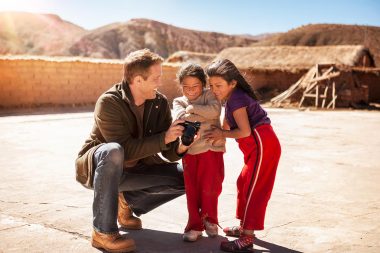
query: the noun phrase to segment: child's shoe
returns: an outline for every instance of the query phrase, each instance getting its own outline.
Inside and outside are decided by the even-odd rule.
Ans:
[[[209,221],[205,220],[204,223],[206,234],[210,237],[214,237],[218,235],[218,228],[217,224],[211,223]]]
[[[221,242],[220,249],[223,251],[237,253],[252,253],[254,252],[253,247],[253,239],[254,239],[253,235],[246,235],[242,234],[239,239],[237,239],[233,241],[227,241]]]
[[[235,237],[239,238],[241,234],[242,230],[240,226],[233,226],[231,227],[225,227],[223,230],[223,231],[226,235],[227,236]]]
[[[198,238],[202,236],[202,231],[192,230],[190,230],[186,232],[183,235],[183,240],[189,242],[195,242]]]

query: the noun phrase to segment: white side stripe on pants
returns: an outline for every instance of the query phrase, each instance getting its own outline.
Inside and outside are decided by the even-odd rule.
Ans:
[[[260,147],[259,150],[259,162],[255,179],[253,185],[249,194],[248,200],[247,201],[242,224],[242,228],[244,227],[245,219],[246,221],[246,216],[248,208],[249,202],[250,204],[251,197],[255,187],[257,180],[258,179],[261,166],[263,150],[263,146],[262,143],[261,138],[257,130],[255,128],[254,131],[257,134],[259,142]]]

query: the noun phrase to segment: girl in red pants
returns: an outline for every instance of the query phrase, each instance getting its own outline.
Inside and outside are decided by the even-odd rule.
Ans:
[[[264,221],[267,204],[270,198],[274,183],[277,168],[281,152],[280,144],[270,124],[270,120],[265,111],[259,104],[251,87],[246,81],[234,64],[225,58],[211,63],[206,70],[211,88],[217,99],[225,103],[225,118],[223,124],[223,129],[216,127],[206,133],[204,137],[212,142],[221,138],[235,138],[244,156],[244,166],[237,180],[237,208],[236,215],[240,222],[240,226],[230,227],[225,228],[224,231],[227,235],[239,237],[237,240],[221,243],[221,250],[231,252],[252,252],[253,248],[254,230],[264,230]]]
[[[183,96],[173,100],[174,119],[184,119],[190,121],[197,121],[201,122],[201,127],[199,131],[200,139],[195,140],[182,160],[184,171],[184,177],[187,202],[189,216],[183,239],[192,242],[197,240],[202,234],[203,229],[211,237],[215,237],[218,233],[218,216],[217,212],[218,202],[218,198],[222,190],[222,184],[224,177],[224,169],[223,154],[225,150],[225,139],[223,138],[213,143],[207,143],[202,136],[204,131],[211,128],[211,125],[215,125],[220,126],[220,122],[221,104],[215,97],[211,90],[205,89],[206,83],[206,75],[202,67],[196,64],[189,63],[183,66],[177,74],[178,80],[182,87]]]

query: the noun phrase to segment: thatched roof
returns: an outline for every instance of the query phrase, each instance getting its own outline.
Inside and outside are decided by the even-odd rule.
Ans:
[[[364,47],[359,45],[360,46],[316,46],[312,47],[300,46],[274,46],[252,47],[233,47],[225,49],[218,54],[216,58],[227,58],[237,65],[237,67],[242,68],[309,68],[317,64],[331,64],[351,66],[361,66],[363,63],[363,57],[367,56],[370,63],[373,67],[373,59],[368,50]]]
[[[216,54],[207,53],[203,53],[186,51],[177,51],[171,55],[167,58],[166,62],[171,63],[179,63],[192,62],[197,63],[203,65],[205,65],[211,62],[216,56]]]

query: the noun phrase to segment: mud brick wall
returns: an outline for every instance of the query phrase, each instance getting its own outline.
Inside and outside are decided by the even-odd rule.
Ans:
[[[369,102],[380,103],[380,68],[379,68],[372,70],[365,70],[357,68],[353,72],[357,82],[361,84],[359,85],[364,85],[368,86],[368,90],[369,98],[368,97]]]
[[[10,57],[2,56],[0,60],[0,108],[17,108],[54,107],[67,106],[72,107],[94,105],[99,95],[121,80],[123,71],[123,60],[112,60],[66,57],[28,57],[14,56]],[[288,88],[307,72],[307,69],[282,70],[278,69],[241,69],[248,81],[259,94],[261,99],[268,100]],[[361,101],[380,102],[380,69],[370,70],[355,69],[352,73],[353,77],[346,78],[345,83],[351,83],[354,78],[356,85],[347,86],[350,90],[345,92],[352,92],[346,96],[347,102]],[[176,97],[182,95],[175,80],[176,73],[181,64],[168,64],[164,63],[163,70],[162,86],[158,90],[167,96],[170,102]],[[360,89],[356,86],[366,86],[367,90]]]
[[[96,60],[86,59],[46,57],[43,58],[3,57],[0,60],[0,108],[26,108],[44,106],[68,106],[72,107],[84,105],[94,105],[99,95],[108,89],[115,83],[121,81],[123,70],[123,62],[116,60]],[[170,99],[172,99],[180,94],[175,81],[176,67],[163,65],[163,86],[159,89]]]

